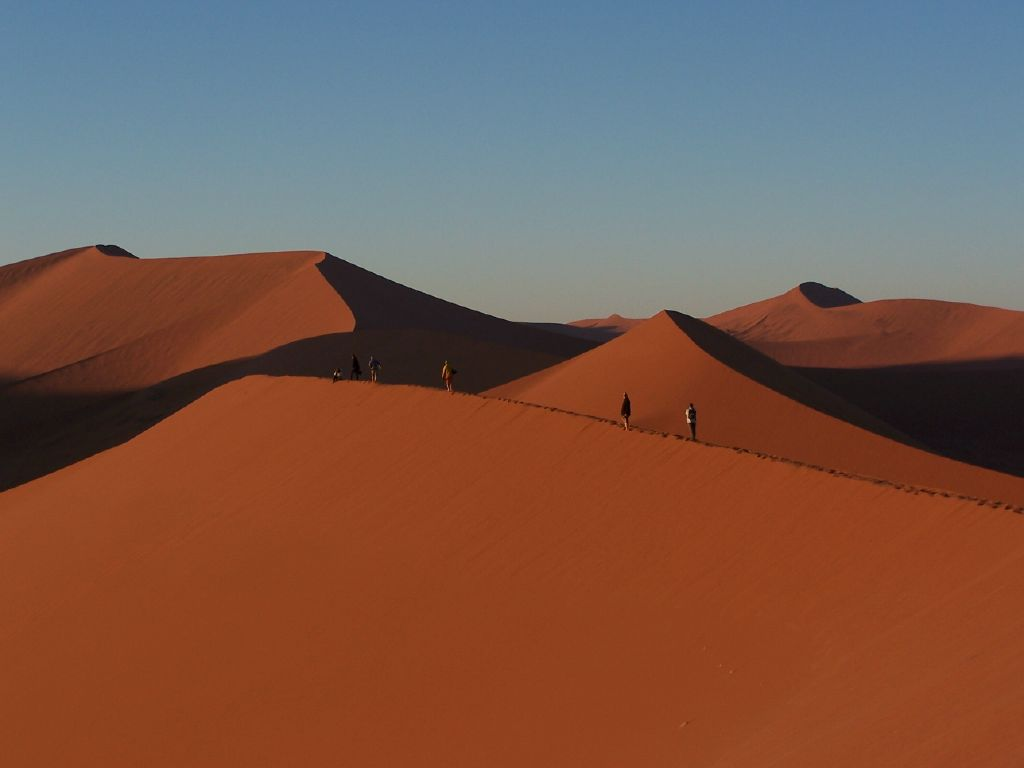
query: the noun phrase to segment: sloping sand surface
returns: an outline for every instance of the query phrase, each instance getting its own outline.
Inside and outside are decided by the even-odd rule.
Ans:
[[[572,321],[567,325],[581,329],[589,329],[603,332],[610,338],[623,334],[645,321],[645,318],[627,318],[617,314],[613,314],[605,318],[595,318]]]
[[[883,300],[862,303],[840,290],[807,282],[782,295],[712,316],[707,321],[786,365],[832,368],[859,368],[936,363],[991,361],[1017,357],[1024,366],[1024,312],[962,303],[914,299]]]
[[[6,329],[0,345],[0,377],[10,382],[40,376],[83,361],[106,358],[79,381],[79,389],[130,389],[209,364],[263,352],[299,338],[353,329],[354,316],[314,267],[325,255],[317,252],[292,252],[192,258],[143,260],[110,256],[96,248],[85,248],[54,263],[17,291],[24,263],[0,269],[0,276],[10,269],[15,276],[0,306],[0,324]]]
[[[681,434],[687,429],[682,414],[690,401],[698,409],[699,438],[713,443],[742,447],[871,477],[952,490],[974,496],[1024,503],[1024,479],[963,464],[910,447],[902,436],[887,425],[705,323],[677,313],[663,312],[626,334],[572,360],[488,391],[487,395],[535,403],[594,416],[617,417],[623,391],[630,393],[634,425]]]
[[[602,422],[514,404],[418,389],[278,378],[248,378],[218,389],[130,442],[0,496],[0,740],[7,766],[355,765],[360,766],[757,766],[1013,766],[1024,760],[1024,731],[1019,727],[1024,621],[1024,530],[1020,516],[1004,509],[838,477],[797,465],[654,435],[624,433]]]
[[[707,320],[784,364],[802,367],[801,374],[892,425],[933,450],[953,458],[1024,476],[1024,442],[1019,438],[1024,426],[1020,393],[1024,375],[1024,312],[959,303],[907,299],[861,303],[840,291],[812,283],[801,285],[786,294],[712,317]]]
[[[454,304],[402,285],[338,258],[328,257],[318,265],[318,269],[343,298],[356,317],[356,329],[363,330],[419,329],[459,335],[508,347],[517,347],[564,358],[577,354],[594,346],[590,342],[522,324],[512,322]]]
[[[301,339],[356,330],[430,330],[566,358],[590,347],[589,343],[506,321],[423,294],[322,252],[304,251],[170,259],[115,258],[113,246],[81,248],[0,268],[0,322],[6,331],[0,344],[0,379],[8,383],[55,373],[69,366],[91,363],[87,375],[77,371],[78,389],[132,389],[205,366],[262,353]]]
[[[472,390],[488,388],[548,366],[593,346],[593,342],[526,327],[428,296],[322,252],[304,251],[187,258],[139,260],[115,246],[95,246],[62,252],[0,268],[0,431],[20,437],[0,446],[0,488],[10,487],[122,441],[208,390],[243,374],[262,373],[326,376],[338,365],[348,374],[352,353],[360,355],[365,374],[370,353],[385,361],[384,379],[393,382],[439,384],[441,363],[449,357],[458,368],[457,386]]]

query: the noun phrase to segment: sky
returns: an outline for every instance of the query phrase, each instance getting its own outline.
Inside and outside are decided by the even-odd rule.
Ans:
[[[837,286],[865,300],[912,296],[1024,308],[1024,2],[630,2],[391,2],[180,1],[171,3],[4,1],[0,16],[0,264],[91,243],[115,243],[144,258],[298,249],[321,249],[428,293],[514,320],[559,321],[607,315],[647,316],[665,307],[703,316],[783,292],[807,279]]]

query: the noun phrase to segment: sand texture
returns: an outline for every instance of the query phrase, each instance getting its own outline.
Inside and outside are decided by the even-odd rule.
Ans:
[[[733,335],[786,365],[829,368],[868,368],[939,363],[985,362],[999,366],[1000,361],[1019,360],[1024,364],[1024,312],[962,303],[917,299],[899,299],[862,302],[840,290],[815,283],[804,283],[784,294],[709,317],[707,322]]]
[[[579,413],[605,417],[617,416],[623,392],[630,393],[634,425],[674,433],[686,432],[683,410],[693,401],[698,411],[698,438],[714,443],[742,447],[872,477],[1024,504],[1024,479],[958,462],[915,448],[912,441],[885,423],[706,323],[675,312],[663,312],[622,336],[573,359],[489,391],[488,395],[540,404]]]
[[[953,458],[1024,477],[1024,371],[1024,312],[961,303],[906,299],[862,303],[842,291],[807,282],[785,294],[711,317],[708,321],[784,364],[800,367],[801,374],[937,452]]]
[[[18,444],[5,440],[0,448],[0,489],[34,478],[130,437],[215,386],[250,373],[328,376],[339,365],[348,376],[352,353],[360,356],[364,373],[371,353],[383,361],[385,381],[439,385],[441,364],[448,357],[457,365],[459,389],[478,391],[543,368],[593,346],[593,342],[523,326],[437,299],[389,280],[323,252],[305,251],[141,260],[114,246],[91,246],[0,267],[0,432],[19,435]]]
[[[1024,528],[1012,510],[855,480],[755,455],[647,434],[626,434],[603,422],[489,399],[414,389],[255,376],[220,387],[132,441],[0,496],[0,680],[0,734],[6,766],[360,765],[473,766],[1014,766],[1024,761],[1024,731],[1019,727],[1024,629]]]

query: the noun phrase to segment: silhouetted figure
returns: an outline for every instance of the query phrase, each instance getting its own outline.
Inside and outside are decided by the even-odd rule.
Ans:
[[[379,371],[382,367],[381,362],[372,355],[369,356],[368,367],[370,375],[370,381],[376,383],[378,380]]]
[[[356,355],[353,353],[350,372],[350,380],[360,380],[362,371],[359,361]]]
[[[333,372],[332,377],[332,384],[343,378],[343,374],[340,367],[336,367]]]
[[[691,433],[691,439],[696,440],[697,420],[697,410],[691,402],[685,412],[686,420]]]
[[[631,405],[628,393],[624,393],[620,411],[624,426],[625,431],[629,431],[629,421],[631,414]]]
[[[453,393],[453,377],[457,372],[455,368],[451,365],[449,361],[445,360],[441,372],[442,380],[446,389],[449,393]]]

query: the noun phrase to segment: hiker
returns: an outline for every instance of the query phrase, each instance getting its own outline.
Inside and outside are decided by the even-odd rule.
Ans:
[[[369,356],[368,367],[370,374],[370,381],[376,383],[378,380],[378,375],[382,366],[381,362],[372,355]]]
[[[360,380],[361,374],[362,373],[360,364],[357,356],[353,352],[352,358],[350,374],[349,380]]]
[[[629,431],[629,421],[631,414],[631,405],[628,393],[624,392],[623,399],[620,410],[620,412],[624,425],[625,431]]]
[[[440,373],[446,389],[449,393],[453,393],[453,378],[457,371],[451,365],[449,361],[445,360]]]
[[[691,402],[685,412],[686,421],[689,426],[691,434],[691,439],[696,440],[697,420],[697,412],[692,402]]]
[[[343,378],[342,370],[341,370],[340,366],[334,369],[332,376],[332,383],[336,383],[339,380]]]

